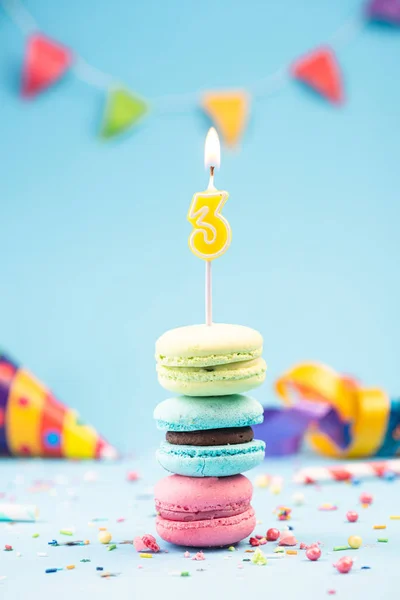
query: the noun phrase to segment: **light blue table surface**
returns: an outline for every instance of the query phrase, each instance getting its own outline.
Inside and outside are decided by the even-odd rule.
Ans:
[[[337,599],[398,599],[398,584],[400,521],[389,520],[390,515],[400,513],[399,482],[372,480],[356,486],[344,483],[327,484],[321,487],[295,485],[290,482],[293,469],[315,461],[315,457],[268,461],[248,475],[253,480],[261,473],[278,474],[284,476],[284,486],[280,495],[273,495],[269,489],[255,487],[253,503],[259,520],[255,533],[264,534],[268,528],[282,525],[272,511],[281,503],[293,509],[291,524],[298,541],[322,543],[322,558],[316,563],[308,562],[303,552],[280,559],[270,559],[264,568],[241,560],[252,556],[244,551],[251,547],[244,541],[233,553],[225,549],[205,551],[206,561],[199,562],[183,558],[184,548],[176,548],[159,540],[163,551],[150,559],[141,559],[131,545],[119,545],[111,552],[97,541],[98,526],[107,526],[115,541],[132,540],[134,536],[155,532],[152,486],[164,473],[156,465],[152,453],[145,458],[107,464],[4,460],[0,464],[0,491],[22,503],[36,503],[40,509],[40,520],[36,523],[0,524],[0,548],[9,543],[15,549],[11,552],[0,551],[0,583],[0,597],[6,599],[29,598],[136,598],[142,593],[147,598],[243,598],[322,599],[328,596],[328,590],[335,590]],[[350,533],[363,536],[362,549],[343,552],[332,552],[333,545],[345,545]],[[339,575],[332,565],[342,555],[349,555],[356,560],[349,575]],[[76,539],[89,539],[91,544],[83,547],[50,547],[47,542],[55,538],[60,542]],[[358,501],[361,491],[369,491],[375,497],[372,506],[363,510]],[[117,578],[102,579],[95,566],[103,566],[105,571],[121,573]],[[291,496],[300,489],[305,494],[304,506],[295,506]],[[359,523],[349,524],[344,515],[352,509],[359,511]],[[76,570],[45,574],[45,568],[64,567],[74,563]],[[139,470],[141,478],[132,484],[126,480],[127,471]],[[324,512],[317,509],[322,503],[333,503],[339,508],[335,511]],[[58,534],[62,528],[76,528],[72,538]],[[386,531],[373,531],[374,524],[387,524]],[[100,517],[109,519],[89,527],[89,522]],[[270,554],[275,544],[269,543],[261,548]],[[190,577],[184,578],[174,574],[186,570],[190,572]],[[378,537],[388,537],[388,544],[375,542]],[[37,552],[46,552],[48,556],[38,557]],[[81,563],[81,558],[89,558],[91,562]],[[125,522],[117,523],[120,517],[126,518]],[[39,538],[31,538],[34,533],[40,533]],[[361,566],[369,566],[371,570],[362,570]],[[43,483],[41,492],[37,482]]]

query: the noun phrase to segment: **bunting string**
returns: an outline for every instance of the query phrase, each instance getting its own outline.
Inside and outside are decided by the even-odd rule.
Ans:
[[[383,22],[392,26],[400,26],[400,0],[369,0],[360,12],[346,19],[325,43],[244,89],[211,90],[161,96],[151,100],[142,97],[112,76],[90,64],[76,53],[42,33],[38,24],[20,0],[0,0],[0,5],[26,39],[26,47],[21,79],[21,94],[27,99],[32,99],[63,78],[67,72],[72,72],[78,79],[102,92],[105,98],[105,104],[99,136],[107,140],[130,131],[152,113],[158,116],[187,113],[200,106],[216,127],[226,145],[235,147],[243,136],[250,114],[252,103],[263,100],[280,91],[293,80],[310,88],[322,98],[337,106],[345,101],[344,87],[337,52],[350,43],[370,22]]]

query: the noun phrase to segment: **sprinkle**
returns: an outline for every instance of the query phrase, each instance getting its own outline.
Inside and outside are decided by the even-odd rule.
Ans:
[[[189,577],[190,575],[189,571],[182,571],[180,574],[181,577]]]
[[[259,546],[259,540],[255,537],[250,537],[249,542],[251,546]]]
[[[257,487],[264,488],[268,487],[268,486],[270,482],[270,476],[266,474],[264,474],[256,477],[255,482],[255,486]]]
[[[266,537],[267,541],[275,541],[279,538],[280,534],[280,532],[278,529],[274,528],[269,528],[266,533]]]
[[[184,554],[184,558],[189,558],[190,556],[190,552],[186,551]]]
[[[368,570],[372,568],[369,566],[363,566],[362,565],[361,570]]]
[[[296,555],[298,554],[297,550],[286,550],[286,554],[289,555]]]
[[[5,551],[13,551],[13,547],[10,545],[6,544],[4,550]]]
[[[105,544],[109,544],[112,538],[112,534],[110,532],[106,531],[101,531],[98,536],[98,539],[100,543]]]
[[[72,565],[67,565],[66,568],[67,570],[71,570],[75,569],[75,565],[71,564]]]
[[[153,555],[150,553],[145,553],[143,552],[139,554],[140,558],[147,558],[145,559],[153,558]],[[114,546],[116,547],[115,544]]]
[[[59,545],[57,541],[58,540],[53,539],[52,541],[48,542],[48,545],[57,546]]]
[[[336,590],[331,589],[327,591],[328,595],[334,595],[336,594]]]
[[[386,529],[386,525],[375,525],[374,524],[373,529],[378,530],[382,530]]]
[[[91,561],[90,559],[84,558],[85,559],[81,559],[80,562],[84,563],[91,562]]]
[[[285,551],[284,548],[280,547],[276,547],[273,552],[277,554],[284,554]]]
[[[251,559],[244,558],[243,560],[242,558],[242,562],[251,562]]]
[[[62,535],[72,536],[73,534],[73,530],[69,529],[63,529],[58,532]]]
[[[125,522],[126,518],[124,517],[120,517],[118,518],[117,518],[116,522],[119,523]]]
[[[351,548],[356,549],[360,548],[362,544],[362,539],[361,537],[356,535],[353,535],[348,538],[348,543]]]
[[[205,560],[204,552],[200,551],[192,558],[192,560],[201,561]]]
[[[50,569],[46,569],[45,572],[46,574],[53,573],[57,572],[59,570],[56,568],[48,568]]]
[[[98,527],[99,531],[107,531],[107,527],[99,527],[99,529]]]
[[[254,553],[254,550],[247,549],[246,551],[245,549],[245,553]]]
[[[127,481],[131,482],[136,481],[139,479],[139,474],[135,471],[129,471],[127,474],[126,479],[127,477]]]
[[[104,522],[109,520],[108,518],[104,517],[97,517],[92,519],[93,522]]]
[[[133,544],[136,551],[139,552],[146,551],[147,549],[147,547],[145,543],[143,542],[142,537],[138,536],[136,536],[133,541]]]
[[[45,552],[38,552],[37,555],[39,557],[46,557],[49,555]]]
[[[309,560],[314,562],[318,560],[321,556],[321,550],[318,545],[311,545],[313,546],[307,548],[306,551],[306,556]]]
[[[389,541],[388,538],[379,538],[378,537],[377,542],[386,543]]]
[[[303,493],[299,492],[297,492],[292,496],[292,500],[294,504],[298,506],[303,505],[305,501],[305,497]]]
[[[108,546],[107,549],[109,551],[115,550],[117,548],[116,544],[112,544]]]
[[[251,560],[253,564],[264,566],[267,564],[267,560],[264,554],[259,547],[255,551]]]
[[[294,546],[298,543],[296,539],[292,534],[288,533],[282,533],[280,537],[278,545],[281,546]]]
[[[328,503],[327,503],[320,505],[318,508],[318,510],[323,511],[333,511],[337,510],[338,507],[335,505]]]
[[[154,536],[150,534],[144,534],[146,535],[142,536],[142,540],[146,547],[147,548],[154,552],[159,552],[160,548]]]
[[[349,511],[346,513],[346,517],[349,522],[357,522],[358,518],[358,513],[354,511]]]
[[[32,538],[38,538],[40,534],[38,533],[34,533],[32,536]]]
[[[231,546],[227,549],[231,552],[233,552],[237,549],[233,546]]]
[[[372,504],[373,500],[373,496],[371,494],[364,492],[360,495],[359,499],[361,504],[364,505],[368,505]]]
[[[290,513],[291,515],[291,509],[287,507],[283,506],[278,506],[277,509],[277,515],[279,520],[281,521],[285,521],[290,519],[291,518]]]
[[[349,546],[335,546],[334,548],[333,546],[333,551],[341,551],[348,550],[349,548]]]
[[[349,557],[343,557],[339,559],[337,563],[333,565],[340,573],[345,574],[343,573],[348,573],[351,569],[353,565],[353,560]]]
[[[390,515],[390,520],[400,520],[400,515],[392,515],[391,517]]]
[[[116,577],[121,574],[120,573],[116,573],[108,572],[108,571],[101,574],[100,577],[105,578]]]
[[[98,571],[102,571],[105,569],[102,567],[98,567],[100,566],[96,567],[96,570]]]
[[[265,545],[267,543],[267,539],[264,537],[262,537],[259,541],[259,545]]]

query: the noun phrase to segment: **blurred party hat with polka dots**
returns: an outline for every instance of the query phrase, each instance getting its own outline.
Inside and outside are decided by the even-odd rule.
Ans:
[[[0,455],[86,459],[117,458],[117,450],[102,438],[93,427],[82,422],[77,412],[69,408],[58,400],[47,388],[30,373],[0,351]]]

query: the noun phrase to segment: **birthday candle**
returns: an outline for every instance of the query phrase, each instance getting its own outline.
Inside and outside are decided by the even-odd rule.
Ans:
[[[206,261],[206,325],[212,325],[212,297],[211,274],[211,261],[223,255],[230,246],[232,234],[230,224],[222,214],[222,210],[229,196],[226,191],[217,190],[214,184],[214,175],[215,169],[220,167],[220,143],[216,130],[212,127],[207,134],[205,145],[205,167],[210,169],[210,177],[207,190],[194,194],[187,217],[194,228],[189,238],[189,246],[194,255]]]

